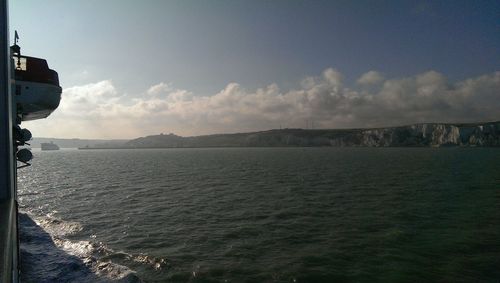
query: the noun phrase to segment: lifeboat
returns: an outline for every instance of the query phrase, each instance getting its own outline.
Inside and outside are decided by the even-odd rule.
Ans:
[[[47,61],[44,59],[26,56],[21,55],[20,48],[16,42],[11,48],[13,63],[15,85],[13,88],[13,97],[16,104],[17,116],[20,122],[46,118],[58,107],[61,97],[62,89],[59,83],[58,73],[48,67]]]

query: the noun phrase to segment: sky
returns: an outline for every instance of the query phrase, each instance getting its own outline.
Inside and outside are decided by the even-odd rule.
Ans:
[[[228,0],[197,1],[187,0],[169,1],[91,0],[79,1],[49,0],[16,0],[9,2],[11,41],[14,30],[18,31],[23,54],[47,59],[50,67],[58,72],[63,90],[60,107],[46,119],[23,123],[35,136],[66,138],[131,138],[162,133],[173,133],[184,136],[266,130],[276,128],[304,128],[313,124],[315,128],[349,128],[391,126],[425,122],[468,122],[500,120],[500,1],[370,1]]]

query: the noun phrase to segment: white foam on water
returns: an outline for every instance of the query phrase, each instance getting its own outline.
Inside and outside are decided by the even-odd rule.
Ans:
[[[114,252],[103,244],[89,241],[73,241],[65,238],[82,230],[80,223],[63,221],[50,215],[40,216],[32,216],[21,212],[20,221],[21,278],[23,282],[138,282],[142,282],[133,270],[125,266],[112,262],[109,258]]]
[[[149,265],[154,269],[156,270],[160,270],[165,267],[169,265],[166,259],[162,258],[151,257],[147,255],[141,255],[143,254],[135,256],[134,255],[133,260],[136,262],[141,263]]]

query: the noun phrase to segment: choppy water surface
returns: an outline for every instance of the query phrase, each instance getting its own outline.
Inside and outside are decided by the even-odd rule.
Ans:
[[[22,210],[26,211],[55,239],[59,248],[82,258],[87,265],[92,261],[95,272],[128,268],[146,282],[416,282],[432,281],[453,282],[497,282],[500,278],[500,149],[470,148],[429,149],[424,148],[221,148],[215,149],[118,150],[65,150],[50,152],[36,152],[33,166],[19,171],[19,197]],[[74,272],[74,281],[78,281],[82,274]],[[25,245],[24,252],[29,254],[32,248]]]

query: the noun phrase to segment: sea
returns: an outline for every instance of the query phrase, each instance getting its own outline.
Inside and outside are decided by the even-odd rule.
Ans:
[[[18,194],[20,211],[21,259],[22,282],[500,282],[500,148],[310,148],[226,148],[79,150],[35,151],[32,165],[18,171]]]

